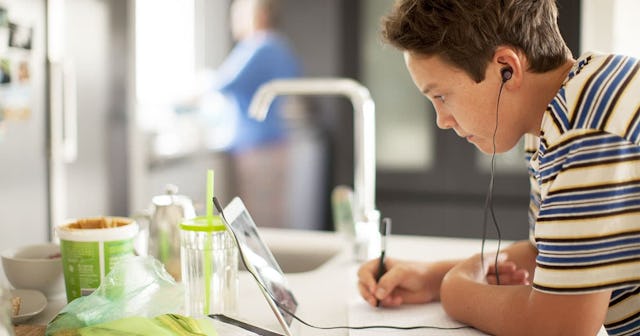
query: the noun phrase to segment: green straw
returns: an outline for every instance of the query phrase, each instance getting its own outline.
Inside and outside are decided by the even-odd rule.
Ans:
[[[213,250],[211,245],[212,232],[205,232],[206,236],[205,243],[204,267],[205,287],[205,294],[204,315],[208,315],[210,310],[211,290],[212,257]],[[208,224],[212,226],[213,220],[213,208],[214,184],[214,172],[210,168],[207,172],[207,181],[206,216]]]
[[[213,216],[213,206],[212,201],[214,194],[214,174],[213,170],[209,169],[207,172],[207,190],[206,211],[206,215],[209,221],[209,223],[211,223],[211,219]]]

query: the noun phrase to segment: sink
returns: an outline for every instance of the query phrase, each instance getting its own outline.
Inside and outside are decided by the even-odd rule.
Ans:
[[[296,273],[309,272],[317,269],[321,267],[346,248],[347,243],[343,237],[334,232],[323,231],[301,230],[261,228],[260,235],[268,246],[284,273]]]

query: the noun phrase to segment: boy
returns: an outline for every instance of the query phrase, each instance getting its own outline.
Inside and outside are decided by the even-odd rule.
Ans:
[[[456,319],[493,335],[595,335],[603,324],[610,335],[640,335],[640,62],[629,57],[588,53],[574,61],[560,34],[557,24],[557,9],[554,0],[400,0],[383,23],[383,37],[403,52],[406,65],[416,86],[435,106],[438,127],[453,130],[485,153],[501,153],[514,147],[522,136],[526,136],[531,182],[530,224],[532,241],[518,242],[502,250],[494,268],[492,257],[483,265],[479,254],[468,259],[425,263],[386,259],[386,274],[376,284],[377,260],[364,263],[358,272],[360,294],[373,306],[378,299],[384,307],[440,300],[447,313]]]

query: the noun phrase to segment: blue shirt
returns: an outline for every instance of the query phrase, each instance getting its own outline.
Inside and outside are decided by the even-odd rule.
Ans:
[[[236,108],[237,120],[235,134],[231,143],[229,150],[233,152],[254,148],[263,144],[278,141],[286,138],[286,134],[279,108],[278,100],[274,101],[265,120],[261,122],[251,118],[248,113],[249,106],[256,91],[262,84],[275,79],[298,77],[300,73],[300,66],[295,54],[284,37],[274,32],[259,32],[237,44],[220,67],[213,85],[213,90],[217,90],[226,96]]]

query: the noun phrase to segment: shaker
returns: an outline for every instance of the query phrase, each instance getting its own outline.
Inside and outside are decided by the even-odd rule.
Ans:
[[[353,210],[353,199],[354,197],[352,188],[344,185],[338,185],[333,190],[331,194],[331,203],[334,226],[334,230],[351,242],[355,239],[355,224]]]
[[[233,314],[237,312],[238,290],[238,250],[235,242],[222,220],[219,216],[204,216],[184,221],[180,224],[182,282],[185,287],[185,300],[186,314],[193,317],[200,317],[212,314]]]
[[[161,261],[165,266],[168,272],[179,282],[181,274],[180,259],[180,243],[179,226],[182,220],[195,217],[195,210],[192,202],[188,197],[177,194],[178,188],[173,185],[166,185],[166,194],[153,197],[152,202],[152,210],[149,231],[149,254]]]

